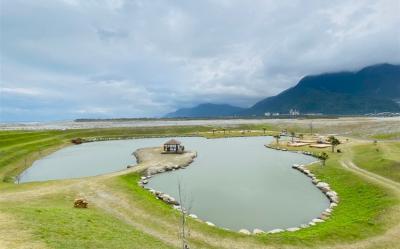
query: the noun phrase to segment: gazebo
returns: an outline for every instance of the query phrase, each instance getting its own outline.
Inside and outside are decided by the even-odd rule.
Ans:
[[[184,147],[181,143],[180,141],[173,139],[170,140],[164,143],[164,153],[183,153],[184,151]]]

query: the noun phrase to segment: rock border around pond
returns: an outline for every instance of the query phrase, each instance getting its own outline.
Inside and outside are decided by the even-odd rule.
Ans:
[[[318,179],[311,171],[306,168],[306,165],[294,164],[293,163],[292,168],[297,170],[304,174],[311,179],[312,184],[314,184],[327,198],[330,202],[329,208],[326,208],[321,214],[321,215],[313,219],[307,224],[303,224],[298,227],[289,228],[285,230],[281,229],[274,229],[266,233],[272,234],[286,231],[291,232],[297,231],[301,229],[307,228],[311,226],[315,226],[316,224],[324,222],[329,219],[334,208],[338,205],[339,201],[339,197],[337,193],[331,189],[329,184]],[[315,156],[312,152],[304,151],[290,151],[284,148],[277,148],[269,145],[265,145],[265,147],[276,150],[279,150],[288,152],[299,153],[315,157]],[[313,164],[312,162],[308,165]]]
[[[316,217],[306,224],[303,224],[297,227],[293,227],[285,229],[276,228],[269,231],[264,231],[260,229],[256,228],[251,232],[246,229],[241,229],[237,232],[244,235],[249,235],[272,234],[284,232],[293,232],[316,225],[316,224],[324,222],[328,219],[333,211],[333,208],[337,206],[339,202],[339,198],[336,192],[331,189],[328,183],[320,181],[311,171],[307,169],[305,165],[294,164],[292,168],[297,170],[309,177],[314,185],[327,197],[330,202],[330,206],[322,212],[320,216]],[[213,223],[199,219],[197,215],[193,214],[188,214],[186,210],[182,210],[180,203],[176,199],[165,193],[146,187],[146,186],[153,175],[185,168],[192,163],[197,156],[196,152],[185,152],[187,153],[191,153],[190,159],[180,164],[171,165],[169,164],[165,165],[150,167],[146,170],[145,176],[142,176],[138,182],[139,186],[147,190],[158,199],[171,206],[176,210],[185,212],[189,217],[198,221],[203,222],[209,226],[213,227],[217,226]],[[139,149],[133,153],[137,159],[138,164],[142,162],[138,153],[141,149]],[[301,153],[307,155],[314,156],[311,152],[301,151],[290,151],[290,152]],[[265,145],[265,147],[289,152],[289,151],[285,149],[276,148]]]
[[[160,191],[155,190],[147,187],[146,186],[153,175],[154,175],[170,171],[173,171],[185,168],[191,164],[197,156],[197,152],[187,151],[184,153],[178,155],[180,156],[185,155],[189,156],[188,160],[182,162],[177,164],[168,164],[152,166],[146,169],[145,176],[141,176],[140,180],[138,181],[138,185],[143,188],[147,190],[152,194],[158,199],[169,205],[172,205],[174,209],[182,211],[180,204],[176,199],[169,195]],[[132,153],[136,157],[138,165],[142,160],[139,153],[144,149],[139,149]],[[188,216],[194,219],[198,219],[197,216],[193,214],[189,214]],[[129,165],[128,165],[127,168],[134,167]]]

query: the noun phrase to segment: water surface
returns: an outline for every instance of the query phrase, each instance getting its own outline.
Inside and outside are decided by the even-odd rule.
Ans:
[[[147,186],[169,194],[178,199],[178,181],[183,189],[186,206],[190,206],[190,212],[195,214],[204,220],[210,221],[219,226],[235,230],[245,228],[251,230],[255,228],[266,230],[299,226],[318,216],[330,204],[325,196],[311,183],[309,178],[292,169],[291,165],[295,163],[304,164],[312,162],[314,158],[300,154],[266,149],[263,145],[272,141],[272,137],[256,137],[209,139],[194,137],[180,138],[186,149],[198,151],[198,156],[190,166],[183,170],[173,171],[155,175]],[[69,178],[97,175],[125,169],[128,164],[136,164],[136,159],[130,154],[138,148],[159,146],[169,138],[149,138],[88,143],[65,148],[35,162],[22,176],[22,182]]]

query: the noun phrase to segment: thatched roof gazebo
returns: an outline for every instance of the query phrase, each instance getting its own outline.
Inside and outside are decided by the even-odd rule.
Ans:
[[[172,139],[164,143],[164,153],[183,153],[184,151],[184,147],[181,143],[181,142],[175,139]]]

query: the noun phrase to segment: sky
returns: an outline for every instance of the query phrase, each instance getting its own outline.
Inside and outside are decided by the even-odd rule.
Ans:
[[[254,1],[208,0],[197,1],[125,0],[0,0],[0,122],[68,120],[79,118],[158,117],[182,107],[189,107],[202,103],[226,103],[243,107],[247,107],[268,96],[272,96],[294,85],[305,75],[347,70],[353,71],[377,63],[400,64],[400,0],[325,1],[275,0]]]

